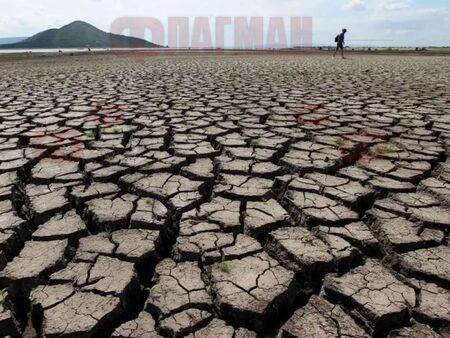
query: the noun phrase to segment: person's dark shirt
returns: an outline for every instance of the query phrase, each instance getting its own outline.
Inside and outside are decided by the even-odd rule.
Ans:
[[[339,44],[343,44],[345,43],[344,39],[345,37],[345,33],[340,33],[338,37],[338,42]]]

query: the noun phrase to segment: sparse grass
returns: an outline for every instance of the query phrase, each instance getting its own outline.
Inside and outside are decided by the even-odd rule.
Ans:
[[[114,154],[109,154],[111,155],[108,155],[103,159],[108,160],[112,160],[116,157],[115,156]]]
[[[309,130],[307,130],[304,132],[305,134],[306,139],[310,140],[311,142],[313,138],[313,133]]]
[[[106,230],[106,235],[110,242],[111,241],[112,243],[112,236],[113,230],[109,228]]]
[[[158,285],[154,285],[154,286],[146,288],[145,289],[149,294],[150,295],[156,291],[158,287]]]
[[[0,304],[4,303],[5,302],[8,295],[8,292],[6,288],[2,289],[0,289]]]
[[[339,139],[335,139],[337,140],[335,141],[338,148],[340,148],[344,146],[345,144],[345,140],[342,138],[337,138]]]
[[[90,177],[90,174],[89,173],[85,171],[82,171],[80,172],[82,176],[84,181],[89,181]]]
[[[314,240],[314,236],[311,235],[311,234],[307,234],[302,237],[302,242],[306,243],[310,243]]]
[[[375,152],[376,150],[377,155],[384,155],[389,154],[394,152],[394,149],[388,144],[384,143],[382,144],[378,144],[376,147]]]
[[[231,264],[229,262],[225,261],[224,262],[216,263],[214,266],[215,269],[217,269],[222,272],[227,274],[231,272]]]
[[[86,131],[84,134],[84,136],[85,136],[87,140],[91,140],[95,139],[94,133],[93,132],[89,130],[90,131]]]
[[[148,163],[143,166],[142,168],[145,169],[151,169],[154,164],[153,161],[152,163]]]
[[[260,143],[260,139],[252,139],[251,141],[251,145],[259,145]]]
[[[146,205],[148,205],[154,207],[155,204],[155,200],[153,199],[146,199],[146,203],[145,201]]]

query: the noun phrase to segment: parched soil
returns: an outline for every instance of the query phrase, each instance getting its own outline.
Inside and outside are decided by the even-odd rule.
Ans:
[[[0,337],[192,337],[249,338],[253,337],[348,338],[379,337],[450,338],[450,61],[448,57],[359,55],[343,60],[315,54],[293,55],[202,54],[144,55],[137,54],[61,56],[0,60]]]

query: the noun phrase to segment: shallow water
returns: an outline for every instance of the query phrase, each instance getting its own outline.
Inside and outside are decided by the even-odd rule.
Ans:
[[[72,48],[52,49],[48,48],[50,49],[0,49],[0,54],[22,53],[57,53],[61,50],[64,53],[87,52],[89,50],[86,48]],[[91,48],[91,51],[105,51],[110,50],[107,48]]]

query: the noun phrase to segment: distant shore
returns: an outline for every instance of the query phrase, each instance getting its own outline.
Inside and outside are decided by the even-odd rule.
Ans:
[[[87,48],[80,49],[75,48],[67,49],[51,49],[31,49],[27,50],[21,49],[17,50],[11,49],[0,49],[0,59],[15,59],[13,58],[26,59],[40,57],[80,56],[85,55],[119,55],[123,56],[130,55],[153,55],[157,53],[162,55],[166,54],[170,55],[177,54],[206,54],[211,55],[226,54],[310,54],[325,55],[333,51],[334,47],[315,47],[310,49],[295,48],[279,49],[199,49],[157,48],[129,49],[120,49],[94,48],[89,51]],[[346,48],[346,54],[387,55],[450,56],[450,48],[420,48],[417,50],[414,48],[393,48],[389,47],[365,48]]]

